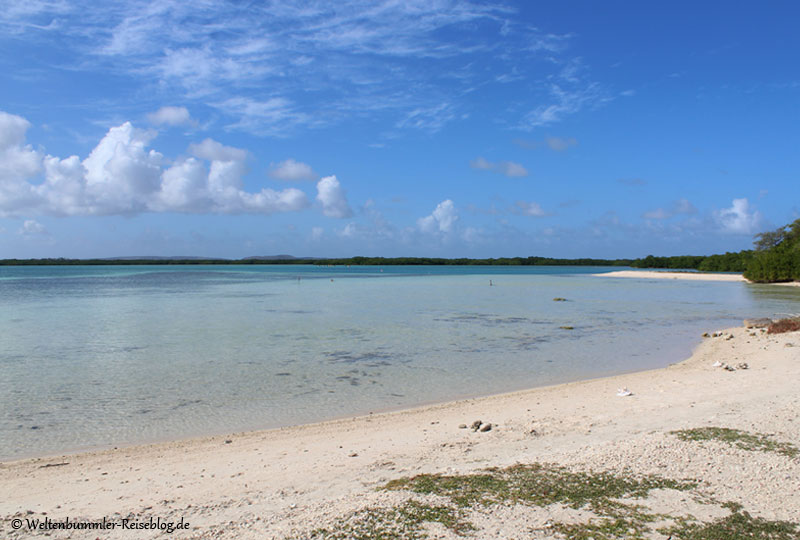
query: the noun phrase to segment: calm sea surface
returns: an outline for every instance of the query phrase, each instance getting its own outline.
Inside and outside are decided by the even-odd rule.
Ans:
[[[800,289],[731,283],[605,278],[587,275],[612,268],[562,267],[388,267],[320,268],[309,266],[129,266],[121,267],[0,267],[0,460],[207,434],[289,425],[657,367],[686,358],[702,332],[741,323],[743,317],[800,313]]]

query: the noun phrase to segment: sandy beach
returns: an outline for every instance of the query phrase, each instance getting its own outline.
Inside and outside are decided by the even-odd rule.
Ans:
[[[800,395],[795,384],[800,374],[800,333],[774,334],[741,327],[713,334],[701,343],[690,358],[663,369],[432,406],[398,412],[281,429],[4,463],[0,465],[0,508],[3,537],[15,538],[50,535],[56,538],[147,538],[160,536],[160,531],[123,529],[83,531],[29,530],[26,519],[109,521],[189,523],[188,528],[173,533],[180,538],[303,538],[322,526],[330,532],[312,537],[347,538],[363,516],[409,503],[447,503],[445,496],[379,489],[390,481],[426,473],[461,475],[521,464],[557,464],[571,471],[605,471],[613,475],[657,475],[660,479],[696,481],[690,492],[658,488],[637,502],[656,512],[675,517],[693,515],[705,523],[731,516],[736,503],[754,519],[800,521],[800,460],[797,453],[774,450],[800,447]],[[598,517],[585,508],[577,510],[565,503],[542,506],[509,502],[461,508],[472,527],[471,538],[562,538],[563,523],[589,523]],[[770,443],[747,450],[732,442],[683,440],[672,431],[708,427],[729,428]],[[418,530],[438,538],[459,538],[458,532],[439,523],[423,523]],[[492,426],[489,432],[465,428],[477,420]],[[667,538],[654,528],[646,537]],[[729,364],[733,371],[714,366],[715,362]],[[633,395],[617,396],[623,387]]]
[[[686,272],[652,271],[624,270],[626,271],[615,271],[593,275],[601,277],[639,278],[644,279],[671,279],[701,281],[718,281],[749,282],[740,274],[714,273]]]

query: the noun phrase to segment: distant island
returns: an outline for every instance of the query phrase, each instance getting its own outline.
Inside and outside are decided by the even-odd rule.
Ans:
[[[359,256],[344,258],[297,257],[289,255],[252,256],[240,259],[230,259],[178,256],[172,257],[150,256],[86,259],[51,258],[33,259],[0,259],[0,266],[72,265],[261,265],[298,264],[328,266],[454,265],[485,266],[624,266],[638,268],[650,268],[695,270],[703,272],[742,272],[748,280],[759,283],[800,281],[800,218],[792,223],[772,231],[760,233],[754,239],[755,249],[704,256],[691,255],[660,257],[651,255],[637,259],[555,258],[534,256],[490,258],[371,257]]]

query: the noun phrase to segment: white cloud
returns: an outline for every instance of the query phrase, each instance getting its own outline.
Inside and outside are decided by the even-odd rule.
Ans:
[[[311,231],[311,239],[315,241],[317,241],[321,240],[324,234],[324,228],[320,227],[313,227]]]
[[[315,180],[318,176],[309,165],[290,158],[273,166],[268,173],[270,177],[286,181]]]
[[[527,216],[536,217],[541,217],[546,216],[549,214],[543,210],[539,204],[535,202],[517,201],[515,206],[512,211],[515,213]]]
[[[410,127],[430,132],[436,132],[443,128],[446,124],[453,120],[457,117],[454,106],[449,103],[440,103],[440,104],[428,107],[418,108],[411,111],[401,120],[397,123],[397,127],[402,128]]]
[[[148,121],[155,125],[182,126],[195,127],[198,123],[190,117],[191,115],[186,107],[165,106],[152,113],[147,114]]]
[[[243,161],[247,158],[248,152],[242,149],[226,146],[210,138],[207,138],[198,144],[191,144],[189,147],[189,152],[198,157],[211,161]]]
[[[352,216],[353,212],[347,201],[345,193],[335,175],[322,178],[317,184],[317,199],[322,205],[322,211],[325,216],[336,218],[347,218]]]
[[[455,224],[459,217],[452,200],[448,199],[438,204],[431,215],[418,219],[417,224],[420,230],[425,233],[440,233],[447,234],[453,231]]]
[[[762,219],[760,212],[751,208],[747,198],[741,198],[739,199],[734,199],[730,208],[721,209],[714,212],[714,217],[723,232],[735,234],[753,234],[758,230]]]
[[[48,233],[45,227],[40,223],[34,220],[25,220],[22,226],[18,231],[19,235],[28,236],[47,235]]]
[[[25,213],[60,215],[129,215],[143,212],[246,213],[268,214],[300,211],[309,205],[308,197],[303,191],[293,188],[280,191],[265,189],[255,192],[244,191],[242,179],[247,171],[245,164],[248,154],[245,150],[227,146],[211,139],[190,146],[190,152],[196,156],[176,161],[165,168],[166,160],[162,154],[147,147],[156,133],[135,129],[130,122],[111,128],[83,162],[76,155],[63,159],[52,156],[43,156],[24,144],[24,134],[28,124],[21,117],[0,113],[0,155],[0,185],[0,215],[19,215]],[[44,182],[30,183],[43,170]]]
[[[564,89],[560,84],[553,84],[550,89],[550,98],[551,104],[538,106],[523,117],[523,121],[520,127],[527,130],[560,122],[564,117],[575,114],[587,106],[597,106],[610,100],[603,93],[598,83],[581,83],[570,89]]]
[[[21,117],[0,111],[0,215],[9,215],[14,209],[28,207],[36,203],[38,197],[33,186],[25,180],[38,174],[42,168],[42,155],[29,145],[25,145],[25,134],[30,125],[28,121]]]
[[[470,167],[475,169],[493,171],[508,177],[524,177],[528,175],[528,171],[521,164],[509,161],[490,162],[482,157],[478,157],[478,158],[470,162]]]

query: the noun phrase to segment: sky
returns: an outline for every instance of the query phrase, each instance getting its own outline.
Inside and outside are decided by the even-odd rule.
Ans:
[[[489,2],[460,0],[251,2],[222,0],[87,2],[76,0],[0,0],[0,258],[154,256],[240,257],[282,254],[323,257],[378,256],[495,257],[518,256],[627,258],[654,255],[710,254],[751,248],[754,234],[800,219],[800,5],[795,2]]]

